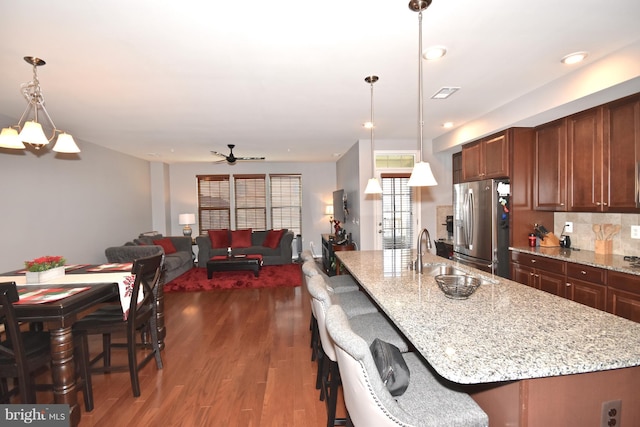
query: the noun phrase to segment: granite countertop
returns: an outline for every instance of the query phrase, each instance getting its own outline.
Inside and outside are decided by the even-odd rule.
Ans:
[[[599,371],[640,365],[640,324],[535,289],[503,278],[485,276],[479,271],[431,254],[424,255],[424,263],[449,264],[484,279],[484,283],[466,300],[453,300],[445,297],[432,277],[408,269],[412,251],[408,250],[338,252],[337,256],[363,288],[398,327],[440,375],[449,380],[463,384],[472,384],[507,381]]]
[[[557,247],[509,247],[511,251],[526,253],[556,259],[563,261],[572,262],[630,274],[640,275],[640,267],[632,267],[630,262],[624,260],[624,256],[611,254],[605,255],[598,254],[592,251],[579,250],[579,251]]]

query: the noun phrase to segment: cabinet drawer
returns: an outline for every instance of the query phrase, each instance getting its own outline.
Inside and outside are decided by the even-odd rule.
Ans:
[[[554,259],[513,251],[512,254],[512,261],[516,263],[552,272],[557,274],[564,275],[566,271],[566,262]]]
[[[600,268],[579,264],[568,262],[567,265],[567,276],[573,278],[597,284],[602,284],[603,286],[606,282],[606,270]]]
[[[640,295],[640,275],[627,274],[614,271],[609,271],[607,277],[607,286],[613,288],[623,290],[628,292],[635,293]]]

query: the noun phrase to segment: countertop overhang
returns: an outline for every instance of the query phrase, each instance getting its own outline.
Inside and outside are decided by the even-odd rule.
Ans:
[[[479,271],[431,254],[424,255],[423,262],[435,264],[450,264],[487,280],[468,300],[453,300],[446,297],[438,287],[433,277],[419,274],[407,267],[413,255],[411,250],[341,252],[337,254],[344,266],[436,371],[446,379],[462,384],[490,383],[592,372],[636,366],[640,366],[640,324],[532,288],[497,276],[486,276]]]

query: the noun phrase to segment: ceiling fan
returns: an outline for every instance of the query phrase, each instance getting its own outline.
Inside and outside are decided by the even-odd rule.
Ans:
[[[248,160],[265,160],[265,157],[236,157],[233,152],[235,145],[233,144],[227,144],[230,151],[228,155],[215,151],[211,151],[212,154],[223,158],[216,162],[216,163],[225,161],[230,164],[234,164],[235,162],[239,160],[243,161]]]

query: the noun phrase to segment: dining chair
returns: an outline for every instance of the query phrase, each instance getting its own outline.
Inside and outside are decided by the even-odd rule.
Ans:
[[[51,358],[49,333],[45,331],[21,331],[20,324],[16,318],[15,311],[13,304],[19,300],[17,289],[15,282],[0,283],[0,322],[4,324],[6,338],[0,342],[0,396],[2,403],[10,403],[10,397],[19,393],[22,404],[36,404],[36,387],[34,379],[34,373],[50,365]],[[6,379],[15,379],[11,390]]]
[[[73,326],[73,330],[84,348],[88,348],[88,335],[102,335],[102,351],[92,359],[85,361],[85,366],[91,366],[90,371],[107,373],[111,372],[130,371],[131,384],[134,397],[140,397],[139,371],[153,358],[155,358],[157,369],[163,368],[158,340],[156,322],[156,312],[155,289],[158,285],[162,270],[163,254],[133,260],[132,274],[135,278],[131,291],[131,300],[128,312],[128,316],[124,316],[121,308],[117,306],[105,307],[99,309],[76,322]],[[127,348],[128,366],[111,366],[111,349],[116,347]],[[137,348],[148,348],[152,349],[138,362]],[[126,338],[125,342],[112,342],[112,334],[124,334]],[[139,343],[137,337],[143,334],[150,334],[151,339]],[[103,366],[98,367],[94,366],[99,360],[103,360]],[[139,292],[143,293],[142,301],[137,303]]]
[[[408,388],[402,395],[392,396],[380,376],[367,342],[352,329],[350,320],[339,306],[334,305],[328,308],[326,315],[326,329],[333,342],[342,382],[344,399],[350,423],[356,426],[379,427],[412,426],[485,427],[489,425],[488,416],[468,394],[458,388],[459,386],[442,378],[416,353],[403,353],[403,357],[409,369],[410,375]]]

